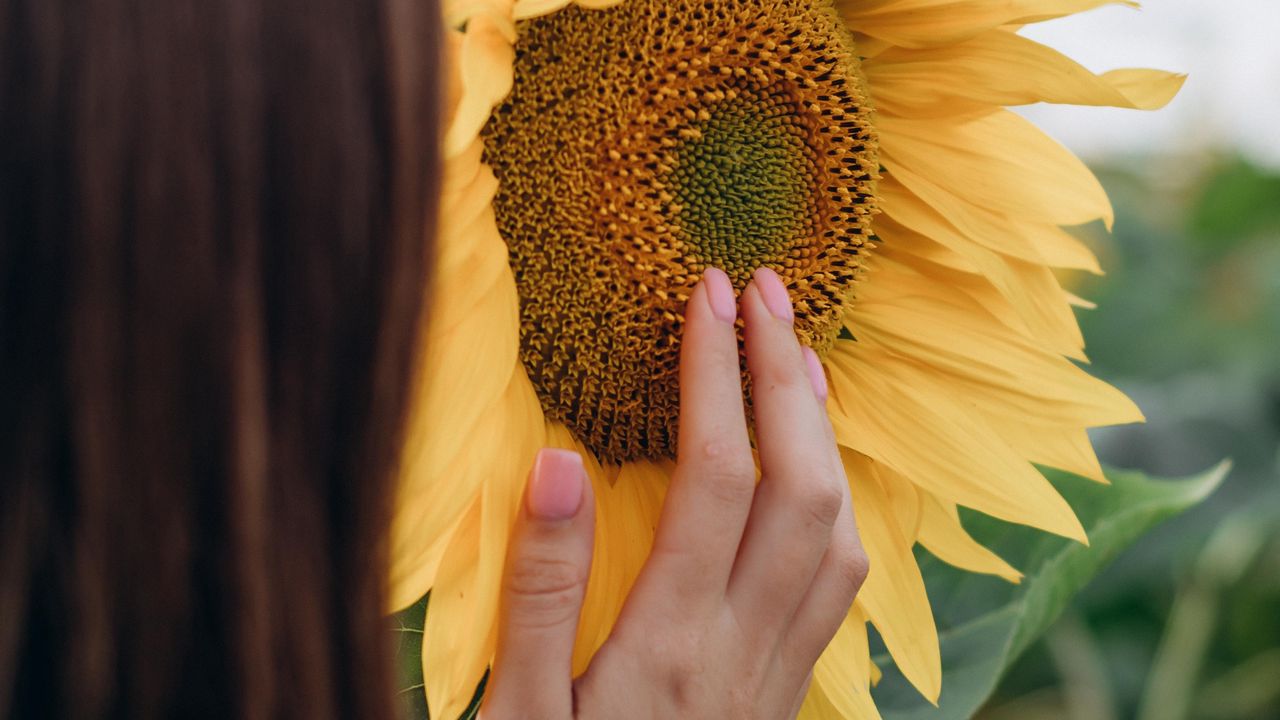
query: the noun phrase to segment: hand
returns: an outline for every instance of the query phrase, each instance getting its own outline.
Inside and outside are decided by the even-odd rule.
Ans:
[[[748,367],[752,378],[757,439],[762,476],[758,485],[744,414],[732,287],[723,272],[709,269],[688,302],[680,371],[681,411],[678,459],[651,552],[611,635],[580,678],[571,679],[571,659],[577,621],[589,571],[593,538],[593,496],[579,456],[567,450],[543,450],[535,464],[511,543],[505,572],[497,653],[481,714],[482,720],[600,718],[793,718],[799,709],[815,662],[838,628],[867,574],[868,562],[856,530],[848,485],[825,412],[826,381],[816,355],[796,341],[791,303],[777,274],[762,268],[741,295]]]

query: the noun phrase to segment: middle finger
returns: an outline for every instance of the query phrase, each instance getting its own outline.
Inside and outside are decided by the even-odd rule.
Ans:
[[[825,419],[794,331],[790,302],[780,279],[771,270],[761,268],[741,299],[749,371],[752,381],[756,436],[763,476],[759,484],[729,586],[730,600],[745,622],[781,633],[809,588],[831,540],[833,527],[842,508],[844,495],[837,453],[824,427]]]

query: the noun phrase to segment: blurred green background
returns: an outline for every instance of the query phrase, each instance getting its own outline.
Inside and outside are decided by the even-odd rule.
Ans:
[[[1140,540],[1088,586],[1042,639],[1013,666],[980,716],[983,720],[1280,719],[1280,172],[1263,168],[1240,154],[1222,153],[1194,158],[1134,157],[1093,162],[1118,211],[1113,235],[1095,227],[1082,229],[1107,270],[1106,277],[1069,276],[1072,289],[1101,307],[1079,312],[1094,372],[1131,394],[1149,418],[1145,425],[1104,429],[1094,436],[1103,463],[1164,476],[1189,475],[1230,456],[1235,466],[1223,485],[1205,502]]]

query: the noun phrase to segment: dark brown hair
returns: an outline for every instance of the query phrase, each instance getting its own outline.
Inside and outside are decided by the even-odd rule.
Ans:
[[[390,486],[429,268],[437,178],[438,8],[418,0],[0,0],[0,717],[94,717],[382,718],[394,712],[382,601]]]

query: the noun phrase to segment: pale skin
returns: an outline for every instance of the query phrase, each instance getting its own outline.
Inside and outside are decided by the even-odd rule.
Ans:
[[[815,355],[797,342],[785,288],[771,270],[758,271],[736,306],[727,276],[708,270],[688,301],[680,371],[681,403],[679,453],[652,549],[612,633],[582,676],[572,677],[571,662],[575,633],[591,562],[594,518],[592,490],[576,453],[545,449],[535,464],[510,545],[504,577],[497,651],[481,719],[784,718],[797,715],[817,659],[843,620],[868,572],[868,561],[857,533],[847,481],[825,412],[826,382]],[[752,378],[761,477],[758,484],[744,412],[733,317],[739,312],[743,320],[748,368]]]

